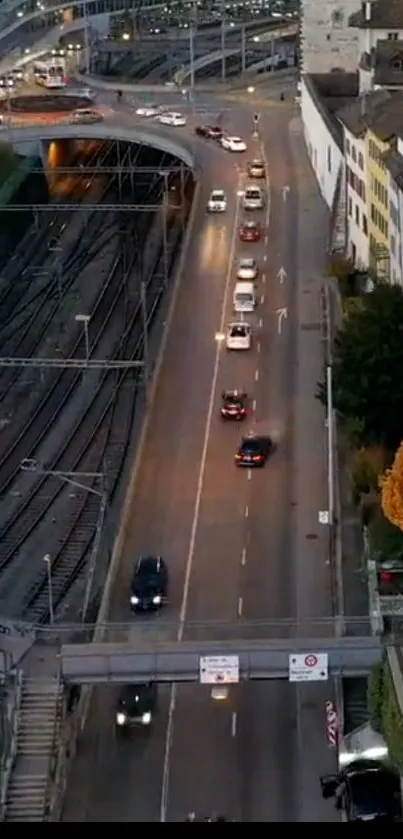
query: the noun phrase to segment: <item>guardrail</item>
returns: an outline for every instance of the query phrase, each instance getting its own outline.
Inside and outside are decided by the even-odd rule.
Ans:
[[[6,806],[8,787],[16,756],[20,708],[21,704],[22,686],[23,673],[20,669],[15,676],[15,688],[14,701],[7,706],[7,711],[5,719],[3,721],[7,727],[8,743],[8,748],[3,749],[0,759],[0,774],[1,778],[0,795],[0,820],[5,821]],[[6,679],[11,677],[5,677]]]

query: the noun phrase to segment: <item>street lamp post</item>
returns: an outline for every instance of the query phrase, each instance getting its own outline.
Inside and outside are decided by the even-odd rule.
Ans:
[[[52,560],[50,554],[46,554],[43,558],[45,564],[47,569],[48,589],[49,611],[50,620],[50,624],[53,625],[54,621],[53,595],[52,582]]]
[[[226,43],[226,19],[225,4],[225,0],[222,1],[221,8],[221,79],[224,84],[226,80],[226,57],[225,53]]]
[[[328,514],[330,527],[334,526],[334,420],[333,397],[332,367],[329,363],[326,368],[326,393],[327,415],[327,435],[328,457],[328,467],[327,471],[328,489]]]
[[[89,337],[89,326],[90,316],[85,314],[77,314],[75,317],[76,322],[83,324],[84,331],[85,347],[85,358],[88,363],[90,354]]]

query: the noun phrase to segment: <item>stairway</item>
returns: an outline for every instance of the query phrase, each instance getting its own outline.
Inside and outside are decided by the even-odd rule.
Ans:
[[[5,811],[5,822],[43,822],[47,802],[48,782],[53,756],[55,737],[57,730],[59,710],[59,681],[55,678],[28,678],[23,681],[17,734],[16,755],[8,787]]]

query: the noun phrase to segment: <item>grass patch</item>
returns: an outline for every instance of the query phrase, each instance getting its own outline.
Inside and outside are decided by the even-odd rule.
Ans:
[[[400,769],[403,769],[403,718],[399,706],[389,667],[387,660],[375,665],[369,678],[369,700],[370,722],[373,728],[382,734],[388,747],[390,761]]]

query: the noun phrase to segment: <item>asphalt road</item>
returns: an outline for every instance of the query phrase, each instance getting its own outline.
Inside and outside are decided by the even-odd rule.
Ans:
[[[189,621],[228,620],[239,621],[330,614],[326,562],[317,569],[307,568],[305,584],[303,563],[310,560],[299,541],[313,525],[307,519],[303,536],[294,510],[304,499],[295,496],[297,383],[298,312],[297,281],[304,266],[299,264],[300,211],[305,195],[298,195],[298,172],[292,155],[289,130],[290,111],[279,108],[262,117],[263,144],[252,139],[251,110],[240,104],[225,114],[226,126],[242,133],[249,143],[248,155],[234,157],[206,143],[201,200],[169,339],[143,457],[126,545],[111,604],[111,620],[132,620],[129,609],[129,582],[134,559],[143,552],[163,553],[169,564],[171,577],[170,600],[163,617],[180,620],[180,637],[187,637]],[[126,742],[117,742],[113,733],[115,689],[97,689],[66,797],[64,821],[123,822],[182,821],[188,811],[219,812],[241,822],[333,821],[333,809],[320,800],[318,774],[332,769],[333,756],[326,744],[323,715],[325,699],[332,697],[330,685],[294,686],[286,682],[243,684],[232,689],[226,701],[213,701],[208,688],[194,685],[159,689],[159,707],[152,731],[135,733]],[[237,258],[248,252],[260,262],[259,303],[253,322],[254,340],[252,351],[231,355],[214,338],[232,318],[232,296]],[[220,391],[228,387],[244,387],[250,395],[252,412],[245,425],[273,433],[278,448],[264,470],[251,472],[234,468],[233,455],[243,429],[220,422]],[[263,152],[268,162],[267,208],[260,216],[266,231],[260,245],[241,245],[237,230],[242,215],[237,194],[245,184],[244,159]],[[320,501],[314,494],[322,491],[323,467],[309,449],[304,462],[308,470],[297,491],[310,496],[310,510],[301,503],[302,515],[310,518]],[[207,216],[205,206],[211,187],[224,187],[230,205],[225,216]],[[287,307],[287,318],[279,331],[277,309]],[[277,276],[282,266],[288,277],[282,285]],[[306,382],[306,388],[313,392],[316,383]],[[283,185],[291,189],[284,201]]]

